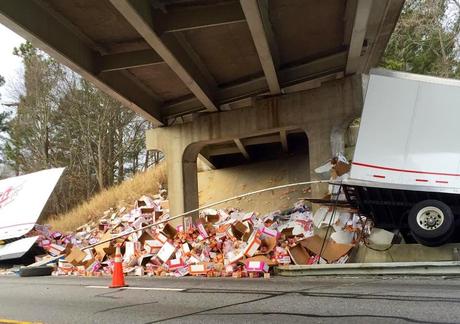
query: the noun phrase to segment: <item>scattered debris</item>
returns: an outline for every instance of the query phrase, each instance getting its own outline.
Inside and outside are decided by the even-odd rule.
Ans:
[[[344,263],[348,261],[350,251],[371,233],[371,223],[353,209],[334,206],[320,206],[314,214],[305,201],[296,202],[290,210],[275,211],[265,215],[233,209],[203,209],[196,219],[185,217],[179,226],[173,226],[174,222],[169,222],[169,204],[164,189],[154,197],[144,196],[138,199],[130,211],[125,208],[107,210],[101,219],[81,226],[74,233],[63,233],[53,230],[47,225],[37,225],[29,234],[46,253],[35,257],[36,262],[30,266],[56,265],[53,275],[97,276],[112,275],[115,261],[115,247],[120,245],[124,274],[139,276],[170,276],[179,277],[188,276],[269,278],[270,267],[289,264],[304,265],[327,263]],[[347,161],[340,157],[330,162],[332,178],[347,177],[349,166]],[[376,233],[373,237],[378,241],[391,239],[385,233]],[[331,187],[331,195],[342,194]],[[159,221],[164,223],[147,228],[143,228]],[[113,238],[125,233],[123,237]],[[87,248],[100,242],[97,246]]]
[[[121,244],[121,249],[124,272],[129,275],[144,276],[170,276],[181,277],[186,275],[216,277],[265,277],[272,266],[280,264],[302,264],[346,262],[344,258],[358,241],[363,226],[354,219],[356,215],[350,209],[342,210],[336,209],[332,217],[332,207],[322,207],[314,214],[302,201],[298,202],[288,211],[276,211],[263,216],[234,209],[219,210],[211,209],[203,210],[196,221],[192,222],[192,218],[186,218],[183,224],[175,227],[169,222],[144,230],[137,230],[156,221],[168,219],[167,201],[161,195],[153,198],[143,197],[138,200],[132,210],[111,210],[99,221],[83,225],[74,233],[63,233],[55,231],[45,225],[37,225],[30,235],[38,236],[38,244],[49,254],[35,257],[38,263],[43,264],[47,259],[60,256],[54,275],[102,276],[112,274],[115,252],[115,244]],[[85,246],[101,242],[121,233],[129,233],[133,233],[85,250]],[[331,237],[326,240],[321,235],[321,228],[331,225]],[[320,223],[314,221],[321,218]]]

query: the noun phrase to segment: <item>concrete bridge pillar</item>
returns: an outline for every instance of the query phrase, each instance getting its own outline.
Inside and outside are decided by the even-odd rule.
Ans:
[[[330,137],[331,131],[330,127],[313,125],[309,128],[306,131],[309,142],[310,180],[313,181],[318,180],[322,180],[314,171],[314,169],[323,164],[330,159],[332,154]],[[327,194],[328,190],[327,184],[313,184],[311,187],[313,197],[322,197]]]
[[[310,172],[312,181],[318,179],[313,169],[330,159],[332,155],[343,149],[343,137],[347,127],[355,118],[360,116],[362,109],[362,89],[360,75],[324,83],[321,87],[312,90],[257,100],[252,107],[213,114],[201,115],[192,122],[147,131],[146,138],[147,149],[154,149],[161,150],[166,156],[169,195],[171,212],[172,216],[198,207],[197,157],[202,148],[207,145],[236,139],[269,134],[289,129],[304,129],[308,137],[309,147]],[[328,186],[312,186],[313,196],[319,197],[325,194]]]

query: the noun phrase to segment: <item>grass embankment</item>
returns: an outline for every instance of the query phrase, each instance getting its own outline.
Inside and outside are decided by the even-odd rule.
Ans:
[[[164,162],[162,164],[155,166],[144,172],[140,172],[131,179],[129,179],[120,184],[104,190],[100,192],[89,200],[82,203],[67,213],[54,216],[46,221],[53,229],[63,231],[72,231],[80,226],[93,220],[101,218],[107,210],[111,208],[132,207],[135,200],[144,195],[154,195],[158,193],[160,185],[166,184],[166,175]]]

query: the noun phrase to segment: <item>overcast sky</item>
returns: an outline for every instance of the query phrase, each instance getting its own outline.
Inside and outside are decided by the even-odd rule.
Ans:
[[[2,87],[0,87],[0,93],[1,97],[0,102],[8,102],[15,98],[9,93],[8,89],[12,87],[12,84],[18,80],[18,75],[22,70],[22,64],[20,58],[12,54],[13,48],[17,46],[25,40],[1,24],[0,25],[0,74],[5,78],[6,84]]]

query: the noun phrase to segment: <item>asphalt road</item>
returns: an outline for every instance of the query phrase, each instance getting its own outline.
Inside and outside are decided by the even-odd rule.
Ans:
[[[47,323],[219,323],[283,323],[411,323],[460,323],[460,278],[384,278],[291,278],[253,279],[183,278],[179,279],[165,278],[126,278],[131,289],[105,289],[111,279],[47,277],[23,278],[2,276],[0,280],[0,323],[14,320]]]

